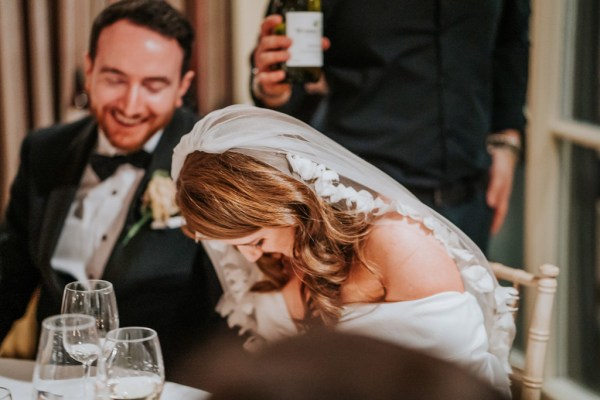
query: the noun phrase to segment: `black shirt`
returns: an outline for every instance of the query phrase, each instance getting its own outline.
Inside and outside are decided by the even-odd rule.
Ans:
[[[522,131],[525,123],[523,111],[527,80],[529,42],[528,38],[529,0],[374,0],[367,2],[356,0],[323,0],[324,35],[331,40],[331,47],[325,54],[325,74],[330,90],[322,123],[318,128],[332,138],[386,172],[408,187],[433,188],[486,174],[490,164],[485,142],[489,133],[509,128]],[[295,115],[306,111],[307,98],[300,86],[295,86],[291,102],[280,110]]]

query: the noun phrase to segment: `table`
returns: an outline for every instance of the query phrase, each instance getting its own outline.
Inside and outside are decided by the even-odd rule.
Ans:
[[[28,400],[32,398],[32,384],[31,384],[35,362],[30,360],[24,360],[5,358],[0,358],[0,387],[6,387],[10,389],[12,394],[13,400]],[[161,400],[207,400],[211,396],[208,392],[171,382],[166,382],[161,396]]]

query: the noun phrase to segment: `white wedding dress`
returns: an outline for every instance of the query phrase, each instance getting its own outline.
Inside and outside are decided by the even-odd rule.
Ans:
[[[467,292],[446,292],[413,301],[382,303],[359,303],[346,305],[343,310],[343,317],[336,327],[338,331],[360,334],[428,353],[439,358],[459,364],[473,374],[490,383],[500,391],[506,394],[510,393],[508,377],[497,357],[488,351],[489,346],[483,322],[483,316],[475,298]],[[255,294],[254,302],[257,324],[255,331],[259,338],[271,342],[297,334],[297,329],[287,310],[282,294],[278,292]]]
[[[483,315],[479,304],[473,294],[466,292],[444,292],[431,296],[411,301],[376,303],[354,303],[343,306],[342,317],[335,328],[340,331],[364,335],[425,352],[433,356],[458,364],[506,394],[510,395],[509,380],[505,367],[497,356],[491,353]],[[266,342],[272,342],[298,334],[298,330],[289,313],[281,292],[258,293],[248,290],[261,275],[255,264],[245,261],[239,252],[220,252],[226,248],[219,241],[205,241],[204,246],[213,257],[219,252],[224,269],[217,271],[228,288],[216,310],[227,319],[230,326],[240,328],[240,333],[251,333],[246,346],[251,351],[262,346]]]

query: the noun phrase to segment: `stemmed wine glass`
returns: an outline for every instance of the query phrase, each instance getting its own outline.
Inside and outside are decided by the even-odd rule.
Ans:
[[[157,333],[153,329],[142,327],[124,327],[109,332],[102,349],[102,357],[104,361],[108,395],[112,399],[132,399],[159,400],[165,380],[163,359]]]
[[[64,289],[61,312],[64,313],[79,313],[93,316],[96,320],[96,326],[101,342],[109,331],[119,327],[119,319],[116,299],[112,283],[104,280],[89,280],[87,281],[75,281],[67,284]]]
[[[119,319],[116,298],[112,283],[105,280],[90,280],[86,281],[76,281],[68,283],[65,287],[63,295],[61,313],[80,313],[89,315],[95,318],[95,323],[98,334],[101,348],[108,332],[119,327]],[[101,393],[104,389],[105,377],[104,367],[102,357],[98,361],[96,371],[96,390]]]
[[[91,399],[91,393],[88,388],[91,365],[98,357],[100,353],[100,347],[95,320],[92,316],[81,314],[60,314],[43,319],[33,378],[35,398],[73,400],[78,399]]]
[[[77,361],[83,364],[84,368],[84,398],[88,399],[88,387],[92,363],[97,360],[100,353],[100,345],[95,319],[89,315],[77,314],[66,314],[64,318],[68,318],[63,335],[63,344],[65,349],[70,356]]]

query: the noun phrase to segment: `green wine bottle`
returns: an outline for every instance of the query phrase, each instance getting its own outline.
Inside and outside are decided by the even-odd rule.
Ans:
[[[290,59],[285,63],[280,64],[275,68],[282,68],[286,73],[285,82],[291,83],[314,82],[318,81],[321,75],[323,63],[323,55],[321,42],[323,29],[323,18],[321,10],[321,0],[274,0],[272,4],[271,13],[283,15],[283,22],[274,29],[274,34],[284,34],[292,39],[292,46],[288,49],[290,53]]]

